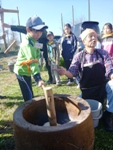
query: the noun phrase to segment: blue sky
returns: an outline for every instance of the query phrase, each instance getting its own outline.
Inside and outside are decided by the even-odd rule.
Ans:
[[[18,6],[19,12],[20,24],[23,25],[25,25],[27,20],[30,16],[36,15],[40,16],[45,23],[50,28],[47,30],[53,31],[55,35],[60,35],[62,34],[61,17],[61,12],[63,17],[63,22],[64,24],[68,23],[72,23],[72,5],[74,9],[74,19],[75,21],[80,18],[85,18],[85,21],[89,20],[88,19],[88,0],[43,0],[31,0],[33,1],[27,0],[1,0],[2,2],[2,7],[5,9],[17,9]],[[100,30],[102,29],[103,25],[107,22],[109,22],[113,24],[113,0],[90,0],[90,10],[91,8],[90,20],[99,22]],[[17,14],[11,13],[4,13],[4,22],[17,25],[18,23]]]

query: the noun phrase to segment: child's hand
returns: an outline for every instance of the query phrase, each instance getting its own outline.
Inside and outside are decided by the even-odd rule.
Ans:
[[[41,79],[38,83],[38,86],[41,87],[45,86],[45,82],[42,80]]]

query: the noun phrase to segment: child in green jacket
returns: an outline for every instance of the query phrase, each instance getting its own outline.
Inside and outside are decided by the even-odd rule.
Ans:
[[[41,36],[44,29],[48,28],[47,26],[43,24],[43,22],[40,17],[36,16],[34,16],[29,18],[26,24],[26,28],[27,34],[20,47],[20,49],[18,54],[17,61],[14,67],[14,73],[15,73],[18,80],[19,84],[23,97],[24,101],[32,100],[33,96],[32,86],[31,79],[31,75],[32,75],[39,86],[41,87],[44,83],[41,78],[40,73],[38,62],[38,61],[40,57],[40,49],[41,49],[43,45],[42,44],[37,42],[37,41]]]

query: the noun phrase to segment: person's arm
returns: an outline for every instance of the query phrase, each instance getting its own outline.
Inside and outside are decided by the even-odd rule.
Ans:
[[[27,33],[26,28],[25,26],[20,26],[18,25],[14,26],[16,25],[11,25],[11,30],[14,31],[15,31],[25,34]]]
[[[26,28],[25,26],[15,25],[10,25],[6,23],[4,23],[1,25],[5,28],[9,28],[13,31],[15,31],[26,34],[27,33]]]
[[[63,67],[59,66],[58,69],[54,70],[56,71],[60,74],[59,75],[63,76],[61,75],[66,75],[67,77],[72,78],[74,77],[77,78],[78,82],[80,81],[79,73],[80,59],[79,61],[80,57],[80,55],[83,53],[79,53],[75,55],[74,56],[72,62],[68,70],[67,70]]]
[[[107,51],[104,50],[102,51],[103,52],[103,54],[105,54],[103,55],[104,56],[104,66],[105,66],[106,76],[107,78],[112,78],[113,76],[111,76],[113,74],[113,64],[110,56]],[[105,55],[105,56],[104,55]]]
[[[62,76],[64,75],[70,78],[73,78],[73,75],[70,73],[72,72],[70,72],[63,67],[59,66],[56,70],[56,68],[52,69],[56,71],[60,74],[58,75]]]

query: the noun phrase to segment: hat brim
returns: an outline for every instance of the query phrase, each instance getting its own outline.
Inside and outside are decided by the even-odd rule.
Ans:
[[[40,25],[32,27],[32,29],[39,30],[43,29],[47,29],[49,27],[45,25]]]

